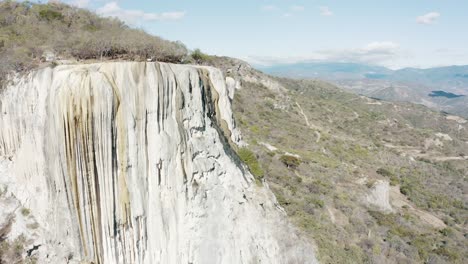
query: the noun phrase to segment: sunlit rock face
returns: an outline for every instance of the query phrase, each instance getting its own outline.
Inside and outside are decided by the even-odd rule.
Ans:
[[[381,180],[377,180],[373,185],[369,193],[366,198],[367,202],[370,206],[383,212],[391,213],[393,210],[390,204],[390,186],[388,181]]]
[[[33,243],[41,245],[36,253],[40,263],[77,263],[81,261],[101,263],[316,263],[311,246],[295,234],[268,188],[257,186],[252,177],[244,168],[230,147],[241,142],[232,117],[230,95],[221,72],[213,68],[155,63],[122,62],[112,63],[62,66],[44,69],[14,81],[0,96],[0,183],[8,186],[9,194],[16,197],[24,207],[29,208],[41,227],[36,231],[40,237]]]

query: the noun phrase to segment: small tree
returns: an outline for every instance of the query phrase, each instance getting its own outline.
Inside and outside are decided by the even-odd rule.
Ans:
[[[198,63],[209,60],[209,56],[201,51],[200,49],[195,49],[191,55],[194,60]]]

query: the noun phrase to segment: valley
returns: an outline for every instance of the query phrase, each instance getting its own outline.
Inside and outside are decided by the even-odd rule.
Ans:
[[[352,92],[370,97],[389,101],[402,102],[410,102],[427,106],[435,110],[468,117],[468,79],[463,77],[468,71],[468,66],[458,66],[423,69],[415,69],[409,68],[397,70],[393,70],[383,67],[370,65],[350,63],[335,63],[331,62],[315,63],[302,63],[267,67],[263,66],[258,66],[258,68],[270,74],[292,78],[323,79],[331,82],[342,88]]]

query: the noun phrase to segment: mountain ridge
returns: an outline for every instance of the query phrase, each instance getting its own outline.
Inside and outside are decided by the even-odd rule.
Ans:
[[[407,101],[420,104],[424,104],[437,110],[468,117],[468,99],[465,98],[468,93],[468,78],[464,77],[468,74],[468,66],[452,66],[423,69],[411,68],[405,68],[397,70],[392,70],[384,67],[355,63],[325,63],[310,63],[282,65],[263,68],[259,68],[270,74],[299,79],[322,79],[330,81],[343,88],[361,94],[381,99],[396,101]],[[433,91],[441,91],[447,94],[455,94],[445,98],[454,100],[440,101],[431,96]],[[392,87],[398,87],[398,90],[392,90]],[[461,99],[455,100],[458,97],[465,97]]]

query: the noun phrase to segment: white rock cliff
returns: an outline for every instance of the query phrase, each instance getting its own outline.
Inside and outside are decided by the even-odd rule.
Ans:
[[[231,146],[240,142],[240,135],[235,126],[231,109],[232,89],[227,89],[223,73],[213,68],[156,63],[114,62],[99,64],[69,65],[43,69],[16,80],[0,95],[0,184],[8,187],[8,195],[19,200],[22,206],[29,208],[40,226],[36,231],[34,245],[39,245],[35,253],[41,263],[245,263],[316,263],[312,246],[297,236],[269,189],[257,186],[252,176],[239,161]]]

